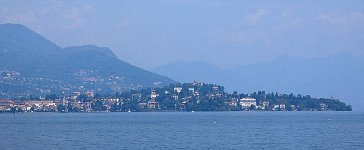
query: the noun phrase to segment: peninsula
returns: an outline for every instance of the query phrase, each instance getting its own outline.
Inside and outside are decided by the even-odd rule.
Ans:
[[[0,100],[0,112],[54,112],[135,112],[158,111],[352,111],[351,106],[332,98],[313,98],[309,95],[302,95],[271,93],[267,93],[264,91],[260,91],[248,94],[234,92],[230,93],[225,92],[223,86],[212,84],[208,84],[200,82],[194,82],[190,83],[178,83],[159,88],[136,90],[132,90],[128,92],[123,92],[112,95],[100,95],[91,91],[83,93],[79,92],[75,92],[68,94],[63,93],[60,95],[50,94],[43,98],[36,98],[32,97],[14,100]]]

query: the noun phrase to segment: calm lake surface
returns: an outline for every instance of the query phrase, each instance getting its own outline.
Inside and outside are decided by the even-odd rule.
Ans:
[[[70,113],[66,114],[56,113],[34,113],[12,114],[0,114],[0,149],[364,149],[364,112],[192,112],[151,112],[141,113],[133,112],[131,113]]]

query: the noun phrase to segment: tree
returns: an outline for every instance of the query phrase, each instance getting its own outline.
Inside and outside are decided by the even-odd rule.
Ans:
[[[60,112],[65,112],[66,107],[63,105],[61,104],[57,106],[57,111]]]
[[[115,102],[115,103],[111,105],[110,111],[113,112],[119,111],[121,109],[120,104],[119,106],[117,102]]]
[[[91,105],[93,106],[91,106],[94,111],[105,111],[106,109],[105,107],[104,109],[103,102],[101,100],[97,100],[96,102]]]
[[[73,112],[73,110],[74,112],[73,107],[71,102],[68,102],[67,107],[68,112]]]
[[[12,107],[10,111],[11,113],[15,113],[17,110],[17,108],[16,107]]]

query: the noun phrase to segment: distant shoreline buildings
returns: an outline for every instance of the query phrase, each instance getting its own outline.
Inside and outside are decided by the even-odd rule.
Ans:
[[[139,112],[152,111],[352,111],[351,106],[334,99],[312,98],[309,95],[305,96],[289,94],[267,93],[260,91],[249,94],[238,94],[236,91],[231,94],[224,92],[224,87],[213,84],[208,84],[196,82],[190,83],[182,83],[172,84],[162,88],[146,89],[120,93],[113,95],[101,96],[91,91],[83,93],[79,92],[74,92],[67,96],[63,93],[59,96],[54,94],[48,95],[44,98],[34,99],[0,100],[0,113],[31,112],[119,112],[126,112],[135,111]]]

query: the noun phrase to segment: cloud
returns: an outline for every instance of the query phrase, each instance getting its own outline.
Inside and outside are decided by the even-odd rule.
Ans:
[[[357,12],[350,12],[345,14],[333,13],[324,13],[322,12],[317,15],[317,19],[322,22],[325,23],[340,26],[354,27],[358,27],[363,28],[364,26],[364,14],[361,12],[355,11]]]
[[[66,31],[70,31],[79,29],[85,27],[87,24],[86,16],[94,10],[90,5],[82,3],[71,5],[72,7],[67,6],[61,1],[42,1],[36,5],[32,4],[33,3],[29,4],[17,5],[17,7],[11,5],[9,6],[0,6],[0,23],[16,23],[23,24],[30,27],[35,27],[36,29],[42,27],[41,31],[45,28],[50,28],[59,30],[60,29]]]
[[[259,9],[258,11],[254,13],[248,14],[245,16],[245,21],[254,22],[256,22],[262,19],[271,13],[265,9]]]
[[[67,23],[68,24],[63,25],[62,29],[71,30],[78,29],[84,27],[85,23],[85,21],[82,17],[82,12],[80,8],[72,8],[68,10],[67,10],[63,16],[66,19]]]
[[[13,23],[28,24],[33,22],[33,19],[34,21],[36,17],[34,13],[32,12],[27,11],[21,12],[6,7],[2,7],[1,9],[0,7],[0,22],[3,23]]]
[[[62,8],[63,14],[63,18],[66,22],[61,28],[65,29],[66,30],[74,30],[82,28],[87,24],[86,22],[85,15],[89,14],[90,13],[94,10],[92,6],[88,4],[84,4],[80,5],[73,7],[66,9],[68,8]]]

